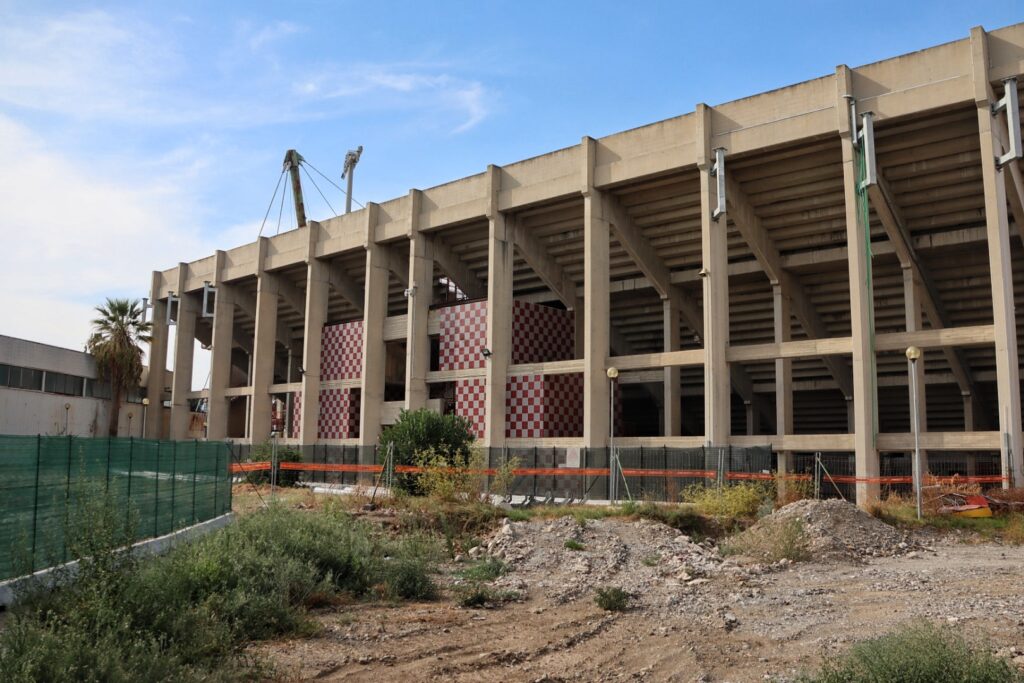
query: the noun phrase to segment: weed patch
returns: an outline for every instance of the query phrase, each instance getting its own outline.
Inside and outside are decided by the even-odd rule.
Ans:
[[[729,539],[719,547],[723,555],[740,555],[769,562],[776,562],[784,559],[796,562],[810,558],[810,540],[806,532],[802,521],[794,518],[785,520],[775,524],[755,527],[747,530]]]
[[[508,602],[518,600],[521,595],[515,591],[502,591],[477,583],[473,583],[456,590],[457,603],[461,606],[467,608],[481,608],[496,607]]]
[[[507,565],[500,559],[492,557],[488,557],[475,563],[458,574],[467,581],[485,582],[494,580],[507,573],[508,569]]]
[[[582,551],[586,550],[586,546],[582,543],[573,539],[567,539],[564,543],[564,547],[569,550],[574,551]]]
[[[854,646],[847,654],[826,663],[818,673],[799,679],[805,683],[873,683],[877,681],[927,681],[931,683],[1017,683],[1024,679],[1008,662],[970,644],[960,635],[954,631],[922,622],[884,636],[864,641]]]
[[[605,587],[598,588],[595,597],[595,601],[602,610],[621,612],[627,610],[630,597],[628,593],[619,587]]]
[[[698,513],[717,518],[735,518],[754,519],[766,502],[774,501],[774,493],[771,486],[753,482],[739,482],[718,488],[695,485],[687,488],[683,493],[683,500],[693,505]]]
[[[125,543],[102,514],[90,517],[97,522],[77,580],[57,590],[38,590],[15,606],[0,637],[0,681],[33,681],[236,680],[253,674],[252,663],[242,658],[239,646],[248,641],[288,634],[310,634],[314,629],[305,609],[345,599],[380,596],[395,599],[424,599],[437,595],[429,570],[438,553],[436,545],[416,535],[401,541],[390,540],[336,508],[310,514],[275,507],[246,517],[234,525],[160,557],[140,561],[115,549]]]

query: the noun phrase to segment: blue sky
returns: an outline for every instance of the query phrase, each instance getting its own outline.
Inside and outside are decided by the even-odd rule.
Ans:
[[[146,296],[151,272],[254,239],[288,148],[293,147],[338,183],[345,150],[364,144],[354,195],[358,201],[380,201],[481,171],[490,163],[504,164],[579,142],[581,135],[601,136],[690,111],[698,101],[715,104],[830,73],[840,62],[855,66],[967,36],[975,24],[991,29],[1024,20],[1024,1],[783,3],[497,2],[84,3],[0,2],[0,236],[0,333],[78,348],[88,335],[89,309],[107,295]],[[311,188],[306,192],[311,218],[326,218],[331,212]],[[340,210],[342,195],[331,187],[327,198]]]

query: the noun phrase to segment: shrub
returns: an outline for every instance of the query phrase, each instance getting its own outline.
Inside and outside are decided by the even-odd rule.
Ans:
[[[972,647],[961,635],[950,629],[941,628],[926,622],[920,622],[883,636],[858,643],[845,655],[827,662],[818,674],[800,679],[806,683],[872,683],[876,681],[927,681],[931,683],[1007,683],[1018,682],[1024,679],[1007,661],[996,657],[983,649]]]
[[[460,452],[450,453],[434,448],[427,448],[417,454],[415,463],[423,470],[416,477],[417,487],[422,494],[447,502],[479,500],[483,493],[486,476],[479,473],[484,467],[483,452],[477,448],[471,448],[464,455]]]
[[[615,611],[619,612],[627,610],[630,595],[619,587],[604,587],[598,589],[595,597],[595,601],[600,608],[606,611]]]
[[[272,462],[274,458],[274,444],[272,440],[267,440],[255,446],[251,452],[250,460],[254,462]],[[278,463],[287,462],[302,462],[302,455],[300,450],[278,443],[276,447],[276,459]],[[279,486],[293,487],[298,480],[300,472],[295,470],[279,470],[276,482]],[[248,480],[258,484],[270,484],[270,471],[255,471],[248,473]]]
[[[574,551],[582,551],[586,549],[586,546],[582,543],[574,539],[569,539],[564,542],[564,547],[569,550]]]
[[[706,487],[702,485],[693,485],[683,491],[683,501],[693,504],[698,513],[719,518],[755,518],[764,503],[774,499],[772,487],[753,482],[739,482],[720,487]]]
[[[96,551],[84,558],[79,578],[61,589],[32,594],[15,606],[0,637],[0,681],[70,680],[225,680],[242,676],[241,645],[250,640],[310,631],[311,625],[304,608],[338,599],[342,595],[421,599],[437,595],[428,571],[438,548],[415,535],[402,541],[391,540],[333,506],[314,514],[272,507],[191,544],[179,546],[165,556],[140,561],[114,549],[103,537],[113,537],[109,528],[98,530],[100,540],[89,542]]]
[[[775,562],[785,559],[795,562],[810,559],[810,540],[805,530],[802,520],[795,518],[768,524],[763,523],[734,536],[719,547],[722,555],[741,555],[770,562]]]
[[[466,418],[453,414],[442,415],[425,408],[412,411],[402,411],[394,424],[384,428],[380,436],[381,451],[380,460],[384,458],[389,446],[393,445],[395,465],[414,465],[422,454],[429,452],[449,458],[461,458],[464,463],[470,458],[470,448],[475,439],[471,431],[471,424]],[[420,494],[418,479],[405,474],[394,477],[396,485],[409,493]]]

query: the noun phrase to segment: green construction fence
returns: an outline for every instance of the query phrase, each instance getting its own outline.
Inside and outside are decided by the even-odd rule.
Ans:
[[[230,454],[224,442],[164,441],[129,438],[98,438],[0,435],[0,581],[77,559],[69,556],[76,512],[88,496],[102,497],[124,511],[126,524],[133,526],[135,541],[157,537],[231,511]]]

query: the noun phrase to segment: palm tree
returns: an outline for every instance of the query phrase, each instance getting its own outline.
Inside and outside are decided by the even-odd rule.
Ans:
[[[151,323],[143,321],[144,309],[138,300],[107,298],[106,303],[94,309],[100,316],[92,321],[93,331],[86,345],[86,350],[95,357],[99,377],[109,383],[111,391],[111,405],[109,431],[110,436],[117,436],[120,407],[126,393],[130,390],[138,387],[143,369],[141,344],[150,342]]]

